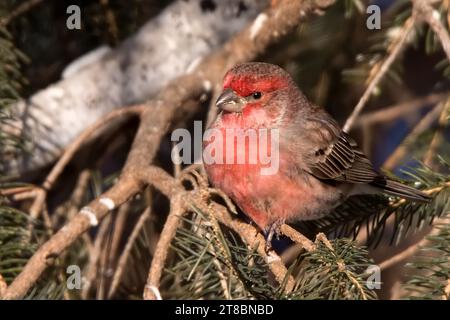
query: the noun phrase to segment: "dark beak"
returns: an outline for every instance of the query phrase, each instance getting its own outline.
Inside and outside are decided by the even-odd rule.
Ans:
[[[230,112],[241,112],[245,101],[241,98],[231,89],[225,89],[218,98],[216,102],[216,105],[219,109]]]

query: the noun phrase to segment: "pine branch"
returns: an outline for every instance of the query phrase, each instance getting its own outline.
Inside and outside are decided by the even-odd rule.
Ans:
[[[299,271],[296,277],[296,286],[293,291],[288,297],[292,299],[328,299],[332,300],[341,299],[348,299],[352,300],[359,299],[365,300],[370,299],[376,299],[376,294],[373,290],[369,288],[366,282],[368,275],[366,272],[368,267],[373,264],[365,249],[357,246],[354,242],[344,239],[329,241],[319,234],[316,241],[316,250],[303,254],[294,265]]]
[[[414,274],[404,287],[409,293],[408,299],[423,299],[446,300],[450,299],[449,283],[450,275],[450,225],[447,218],[447,224],[439,224],[434,227],[437,232],[426,237],[428,243],[422,246],[413,259],[413,263],[406,265],[410,267],[410,271],[415,271]]]
[[[277,289],[270,285],[269,268],[262,257],[258,255],[255,248],[249,247],[241,240],[239,236],[226,227],[215,224],[209,214],[193,207],[195,213],[189,218],[183,218],[184,226],[178,230],[171,247],[175,257],[174,261],[168,265],[163,280],[165,290],[162,293],[163,297],[171,298],[196,299],[204,298],[211,299],[225,299],[272,298]]]
[[[22,52],[15,47],[11,34],[0,24],[0,125],[8,123],[12,121],[9,108],[20,96],[19,92],[25,80],[21,75],[20,68],[23,63],[28,62],[28,60]],[[17,136],[9,132],[2,131],[0,133],[0,158],[7,160],[14,156],[16,152],[24,149],[23,138]],[[0,20],[4,14],[0,9]]]
[[[32,221],[29,216],[22,212],[15,209],[0,205],[0,299],[6,290],[5,285],[11,282],[21,271],[28,260],[35,252],[46,236],[45,230],[39,221]],[[61,299],[65,286],[65,282],[61,282],[56,276],[60,269],[54,269],[51,273],[46,275],[37,285],[35,285],[25,297],[25,299]],[[31,236],[29,233],[29,226],[31,222],[34,226]]]

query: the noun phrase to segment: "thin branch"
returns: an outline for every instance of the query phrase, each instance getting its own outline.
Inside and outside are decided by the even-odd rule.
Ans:
[[[136,114],[141,115],[146,105],[136,105],[138,106],[133,106],[116,110],[110,113],[90,126],[71,143],[54,166],[46,178],[42,185],[42,188],[36,190],[36,195],[33,203],[29,211],[30,216],[35,219],[38,218],[46,200],[47,192],[51,189],[58,178],[75,154],[83,144],[100,130],[101,128],[120,117]]]
[[[0,19],[0,27],[5,27],[11,23],[11,21],[20,16],[24,14],[36,6],[43,2],[43,0],[29,0],[27,1],[22,3],[6,16]]]
[[[5,280],[4,279],[0,273],[0,299],[2,299],[2,298],[6,292],[7,288],[7,284]]]
[[[410,133],[405,137],[403,141],[388,158],[384,163],[383,166],[386,170],[392,170],[397,164],[406,154],[409,147],[417,140],[418,136],[430,127],[435,120],[440,116],[441,110],[445,104],[441,103],[435,106],[425,117],[423,117]]]
[[[427,152],[424,158],[424,164],[427,166],[432,167],[433,161],[436,157],[436,153],[444,137],[443,131],[447,124],[447,118],[450,112],[450,101],[447,102],[442,110],[438,120],[439,126],[435,132]]]
[[[189,203],[193,206],[205,212],[211,212],[218,221],[231,229],[241,236],[248,246],[256,249],[259,255],[263,257],[268,264],[277,281],[282,284],[286,279],[287,269],[278,256],[274,253],[268,256],[266,250],[266,243],[263,236],[256,227],[232,217],[226,207],[213,202],[208,205],[205,202],[205,190],[199,189],[192,191],[187,194],[178,182],[162,170],[158,173],[159,179],[159,183],[155,184],[155,187],[165,194],[170,200],[179,195],[184,195],[185,203]],[[286,291],[291,291],[294,286],[294,281],[291,275],[287,278]],[[151,294],[155,295],[156,285],[146,286],[149,295]],[[153,180],[154,183],[156,173],[150,174],[143,172],[142,176]]]
[[[113,39],[113,44],[116,46],[119,40],[119,33],[117,24],[115,16],[113,11],[109,5],[109,0],[100,0],[100,2],[105,12],[106,20],[109,30],[112,35]]]
[[[285,235],[289,237],[290,239],[298,244],[307,251],[310,252],[314,251],[316,248],[315,244],[310,240],[300,233],[291,227],[285,224],[284,223],[281,227],[281,232]]]
[[[442,296],[442,300],[449,300],[450,296],[450,279],[447,279],[447,283],[444,289],[444,295]]]
[[[418,12],[417,16],[428,24],[438,37],[443,49],[446,54],[449,61],[450,61],[450,37],[445,26],[442,23],[440,19],[441,16],[440,13],[431,6],[432,1],[426,0],[412,0],[413,5],[414,9]]]
[[[3,196],[7,196],[20,194],[29,192],[33,192],[36,187],[37,186],[31,185],[26,185],[28,186],[23,186],[11,188],[8,188],[0,189],[0,195]]]
[[[92,174],[90,170],[83,170],[79,175],[77,182],[71,197],[69,201],[70,201],[69,209],[67,210],[67,214],[66,219],[71,219],[79,210],[83,202],[84,198],[86,194],[88,184],[91,178]]]
[[[123,275],[127,261],[129,257],[134,244],[146,222],[147,222],[151,215],[151,209],[149,206],[140,216],[138,221],[134,227],[132,232],[126,244],[122,254],[119,259],[112,281],[109,291],[108,295],[108,299],[111,299],[114,295],[118,287]]]
[[[181,193],[171,198],[170,202],[171,204],[171,209],[162,231],[153,257],[148,275],[147,282],[144,290],[143,297],[146,300],[153,300],[157,299],[153,289],[151,290],[152,287],[159,289],[160,280],[165,263],[168,254],[171,241],[175,235],[181,220],[181,218],[185,210],[183,203],[184,199],[183,194]]]
[[[64,152],[56,164],[46,178],[43,184],[43,188],[47,190],[51,189],[51,188],[64,169],[82,145],[90,138],[98,132],[101,128],[110,123],[118,118],[131,115],[141,115],[146,109],[146,105],[136,105],[115,110],[93,124],[75,139]]]
[[[123,205],[118,209],[117,216],[114,223],[114,228],[112,232],[112,236],[111,245],[109,252],[108,261],[108,268],[113,268],[113,265],[116,263],[118,254],[119,247],[130,211],[131,206],[130,202]]]
[[[387,269],[401,262],[406,260],[412,256],[421,248],[427,246],[430,242],[429,238],[439,234],[440,229],[435,227],[438,225],[446,224],[450,223],[450,218],[446,217],[442,217],[444,218],[439,218],[435,220],[433,224],[434,226],[428,234],[422,239],[417,243],[415,243],[408,247],[404,250],[393,256],[385,260],[378,264],[378,265],[382,271]]]
[[[369,83],[365,91],[349,117],[348,117],[343,129],[345,132],[349,132],[358,116],[365,106],[370,98],[373,92],[398,56],[399,56],[408,40],[410,32],[414,29],[415,15],[413,15],[404,24],[401,31],[396,39],[393,40],[393,41],[388,49],[388,57],[380,64],[376,64],[372,69],[371,74],[374,74]]]
[[[233,299],[232,298],[230,291],[228,287],[228,280],[226,276],[224,274],[222,270],[222,266],[217,259],[214,259],[214,265],[216,266],[219,277],[220,284],[222,288],[225,299],[229,300]]]
[[[89,294],[93,283],[96,279],[98,275],[98,270],[99,260],[100,260],[105,237],[107,237],[110,220],[111,216],[107,216],[103,221],[97,233],[92,250],[89,253],[89,260],[88,264],[86,268],[86,279],[81,293],[81,297],[85,300],[89,298]]]
[[[100,259],[98,260],[96,284],[96,291],[95,300],[103,300],[105,296],[106,292],[108,267],[108,262],[110,253],[113,221],[113,215],[108,215],[105,220],[104,223],[106,227],[106,232],[103,239],[99,254],[100,254]]]
[[[358,128],[361,127],[365,127],[376,124],[382,122],[386,122],[393,121],[403,116],[409,116],[412,112],[416,110],[420,110],[430,105],[435,105],[445,99],[449,95],[445,93],[435,93],[424,97],[420,97],[416,99],[404,102],[394,105],[382,108],[379,110],[363,114],[357,119],[354,126]]]

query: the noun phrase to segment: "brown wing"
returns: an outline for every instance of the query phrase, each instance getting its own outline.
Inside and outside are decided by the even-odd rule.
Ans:
[[[309,117],[303,120],[297,130],[301,130],[294,142],[297,146],[289,149],[292,151],[296,150],[295,161],[305,171],[320,179],[354,183],[370,183],[380,176],[374,169],[371,163],[359,149],[357,143],[350,137],[346,133],[342,131],[338,125],[325,111],[320,117]]]
[[[310,157],[307,163],[310,173],[320,179],[328,179],[356,183],[370,183],[379,175],[374,169],[370,161],[365,157],[363,153],[359,151],[356,142],[343,132],[341,132],[337,139],[327,146],[325,145],[315,150],[314,155]]]

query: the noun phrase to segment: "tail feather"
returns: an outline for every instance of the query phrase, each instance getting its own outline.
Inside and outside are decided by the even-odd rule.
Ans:
[[[408,186],[396,181],[390,179],[386,177],[380,177],[380,179],[377,179],[370,184],[375,187],[379,188],[387,194],[400,197],[409,200],[425,203],[429,202],[432,198],[425,193],[412,187]]]

